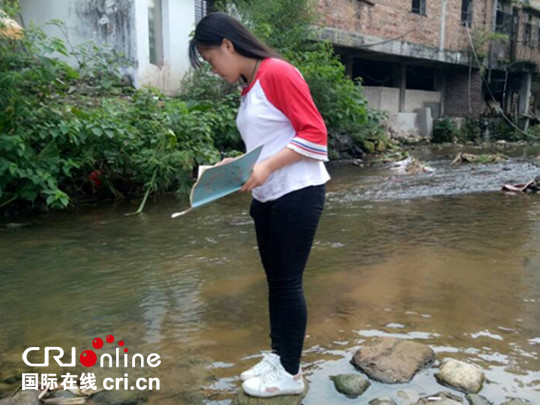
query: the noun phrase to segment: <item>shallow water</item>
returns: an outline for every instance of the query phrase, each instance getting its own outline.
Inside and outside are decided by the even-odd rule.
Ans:
[[[412,152],[437,170],[433,174],[403,175],[387,167],[362,168],[345,164],[328,165],[333,180],[328,184],[327,203],[304,278],[310,316],[302,366],[311,384],[304,405],[364,403],[383,394],[403,402],[396,392],[403,390],[411,397],[452,389],[436,383],[433,368],[422,371],[408,384],[387,385],[374,382],[360,399],[349,399],[336,392],[328,376],[355,371],[349,362],[355,350],[374,336],[395,336],[431,345],[440,361],[449,356],[482,366],[488,380],[480,393],[498,405],[508,397],[521,397],[540,404],[540,195],[507,195],[498,191],[503,183],[520,183],[540,175],[540,169],[532,164],[539,149],[513,149],[511,161],[503,164],[450,166],[455,149],[420,150]],[[266,287],[257,252],[253,226],[248,213],[249,195],[236,194],[173,221],[169,215],[186,207],[187,202],[165,197],[149,204],[144,215],[132,217],[123,216],[137,207],[101,204],[33,219],[27,225],[0,227],[0,371],[22,370],[21,352],[28,346],[75,346],[80,351],[91,348],[92,339],[112,334],[124,340],[131,353],[159,353],[163,364],[146,372],[161,379],[160,391],[151,392],[145,402],[155,404],[228,404],[240,385],[238,374],[253,363],[268,344]]]

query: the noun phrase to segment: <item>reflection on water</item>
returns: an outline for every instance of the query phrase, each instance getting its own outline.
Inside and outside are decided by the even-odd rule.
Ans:
[[[303,366],[311,385],[305,405],[358,403],[336,393],[328,375],[354,371],[348,360],[359,346],[375,336],[393,336],[429,344],[441,362],[446,356],[469,361],[482,367],[488,380],[481,394],[498,404],[511,395],[538,402],[540,395],[540,195],[504,195],[497,191],[501,183],[521,181],[539,173],[526,157],[520,156],[503,165],[450,167],[448,157],[430,153],[423,157],[437,170],[433,175],[399,176],[390,170],[338,165],[329,166],[333,180],[328,186],[328,200],[305,276],[305,287],[310,311]],[[94,337],[112,334],[123,339],[133,352],[161,354],[163,363],[149,374],[161,378],[161,391],[149,394],[148,403],[228,404],[239,386],[238,374],[255,362],[268,343],[266,289],[248,209],[249,196],[237,194],[198,210],[179,220],[169,220],[169,214],[187,205],[169,198],[149,206],[145,216],[123,217],[132,207],[96,206],[36,219],[30,226],[0,228],[0,374],[21,368],[21,353],[27,346],[57,346],[87,349]],[[390,396],[398,401],[440,391],[431,369],[422,371],[409,384],[387,385],[374,382],[361,399],[366,402],[380,395]]]

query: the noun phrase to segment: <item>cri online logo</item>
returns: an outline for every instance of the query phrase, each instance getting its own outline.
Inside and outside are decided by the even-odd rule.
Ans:
[[[64,350],[60,347],[45,347],[44,359],[43,363],[33,363],[28,360],[28,353],[35,351],[39,351],[40,347],[29,347],[23,353],[22,358],[24,363],[29,366],[36,367],[49,366],[49,353],[58,352],[51,357],[56,361],[57,364],[63,367],[76,367],[76,347],[71,347],[71,362],[65,363],[61,360],[64,355]],[[113,356],[108,353],[104,353],[99,357],[100,361],[99,367],[106,365],[110,367],[121,367],[121,361],[120,348],[116,346],[115,355],[115,361],[113,361]],[[79,359],[80,363],[86,367],[92,367],[98,362],[98,355],[92,350],[85,350],[80,354]],[[145,358],[141,353],[137,353],[131,356],[131,367],[135,368],[138,366],[145,367]],[[146,358],[146,364],[150,367],[157,367],[161,362],[159,354],[155,353],[151,353]],[[97,337],[91,342],[94,349],[102,349],[104,345],[102,338]],[[129,359],[127,354],[128,350],[127,347],[124,347],[123,361],[123,367],[128,367]],[[106,335],[106,342],[110,344],[114,343],[115,339],[113,335]],[[125,341],[119,340],[118,346],[123,347]]]

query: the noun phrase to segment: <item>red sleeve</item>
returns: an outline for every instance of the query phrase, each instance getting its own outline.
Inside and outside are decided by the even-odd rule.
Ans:
[[[273,59],[267,67],[267,71],[259,80],[268,100],[288,118],[296,132],[296,134],[287,147],[303,155],[317,160],[328,161],[327,152],[327,130],[323,119],[314,103],[308,86],[301,74],[295,67],[284,61]]]

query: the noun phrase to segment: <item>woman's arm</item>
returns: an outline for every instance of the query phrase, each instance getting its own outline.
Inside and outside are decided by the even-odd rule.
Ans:
[[[302,159],[311,159],[298,153],[291,149],[286,147],[275,155],[255,165],[250,176],[241,189],[241,191],[250,191],[254,188],[263,185],[271,173],[287,165]]]

